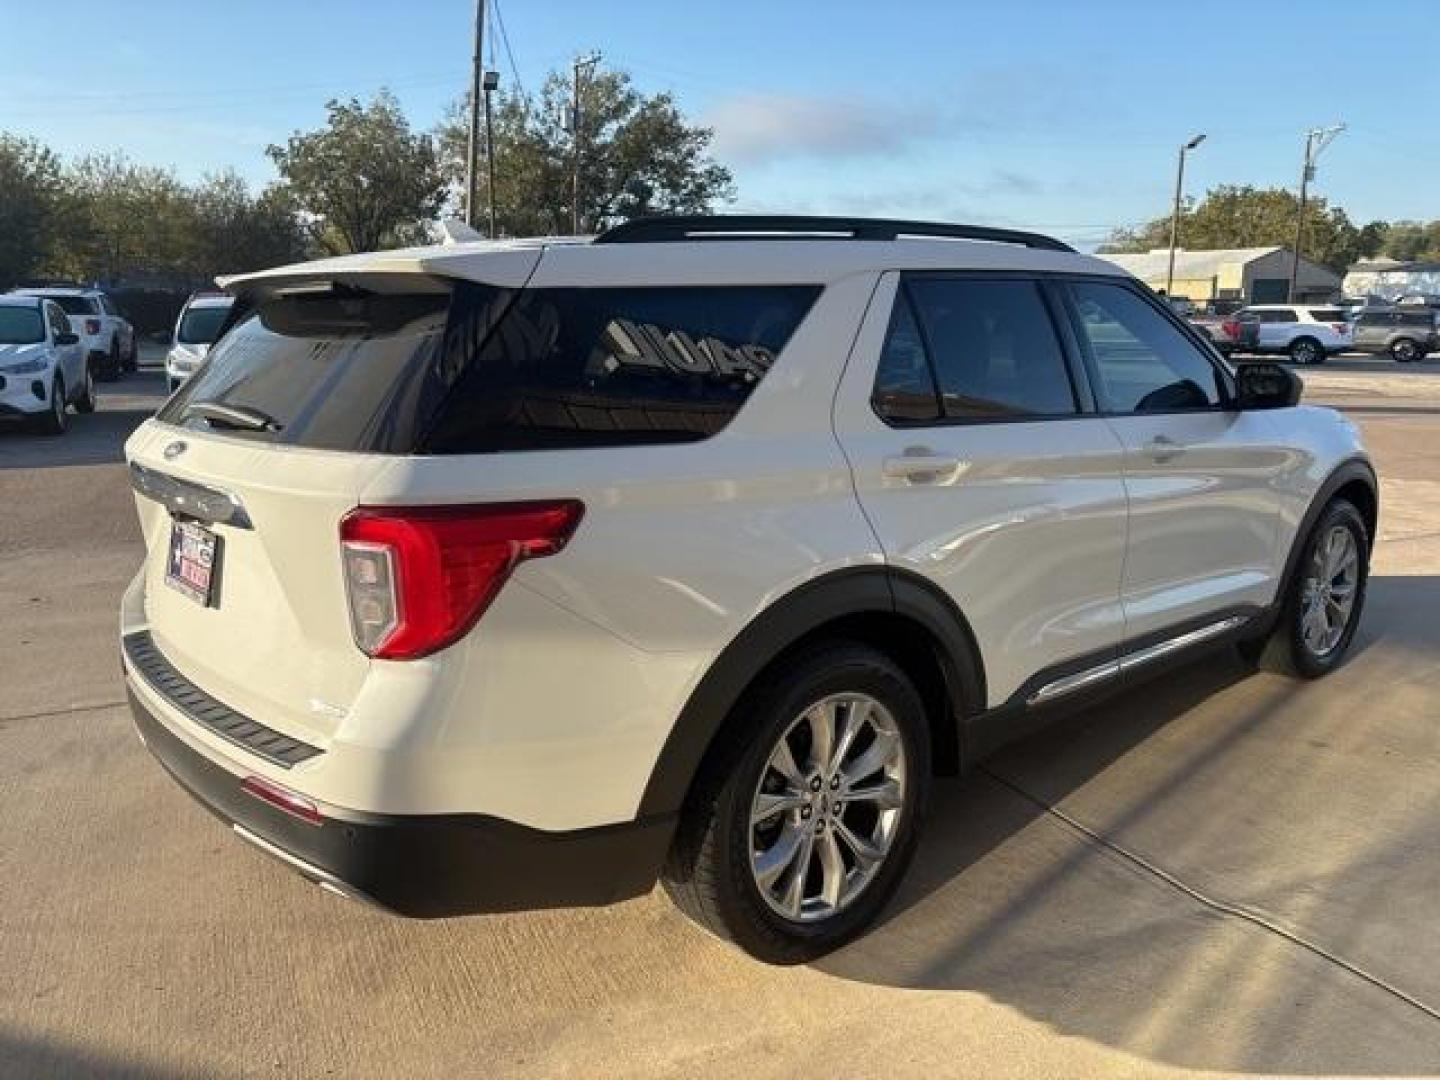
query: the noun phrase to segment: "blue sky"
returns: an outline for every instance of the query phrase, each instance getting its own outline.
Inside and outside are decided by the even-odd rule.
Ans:
[[[1158,0],[1041,0],[860,3],[758,2],[499,0],[520,81],[529,90],[577,53],[596,48],[648,91],[671,90],[689,115],[716,127],[716,153],[737,175],[739,210],[889,214],[1035,227],[1088,245],[1112,228],[1168,212],[1177,143],[1202,130],[1210,137],[1190,158],[1186,189],[1195,195],[1220,182],[1295,185],[1305,128],[1344,120],[1350,129],[1325,153],[1316,189],[1360,220],[1440,217],[1440,135],[1423,105],[1440,38],[1440,0],[1388,0],[1374,18],[1347,2],[1167,4]],[[62,15],[32,0],[0,0],[0,129],[34,135],[64,154],[117,149],[190,179],[229,165],[259,183],[274,177],[263,147],[322,121],[324,100],[392,88],[417,126],[430,127],[466,85],[472,0],[253,0],[224,4],[151,0],[68,0]],[[516,77],[502,50],[498,65],[507,84]],[[52,48],[80,44],[73,61]]]

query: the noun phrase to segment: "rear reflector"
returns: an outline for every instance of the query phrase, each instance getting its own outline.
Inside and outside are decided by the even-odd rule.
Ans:
[[[245,792],[290,815],[313,825],[322,825],[325,819],[314,802],[298,794],[258,776],[249,776],[242,782],[241,787]]]
[[[562,549],[573,534],[583,514],[583,504],[573,500],[425,507],[360,507],[340,522],[346,586],[354,639],[363,652],[380,659],[415,659],[445,648],[463,636],[484,613],[516,565],[525,560],[553,555]]]

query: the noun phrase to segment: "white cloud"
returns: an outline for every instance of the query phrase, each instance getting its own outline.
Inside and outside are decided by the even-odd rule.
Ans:
[[[744,164],[800,157],[849,158],[889,153],[934,135],[940,125],[932,112],[907,107],[889,108],[870,103],[755,93],[718,104],[703,119],[715,131],[715,151],[721,159]]]

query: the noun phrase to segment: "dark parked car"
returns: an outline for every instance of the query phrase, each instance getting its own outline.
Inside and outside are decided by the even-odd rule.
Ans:
[[[1380,308],[1367,308],[1360,311],[1353,324],[1352,350],[1370,353],[1387,352],[1397,361],[1402,363],[1423,360],[1428,353],[1440,351],[1440,334],[1437,330],[1437,320],[1440,316],[1433,308],[1420,306],[1396,306]]]

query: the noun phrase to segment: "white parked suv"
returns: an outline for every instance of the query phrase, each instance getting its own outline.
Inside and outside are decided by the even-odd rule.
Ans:
[[[417,917],[621,901],[663,882],[684,911],[760,958],[787,963],[815,956],[862,932],[894,891],[914,850],[932,773],[955,774],[1038,718],[1229,643],[1300,676],[1320,676],[1341,662],[1360,617],[1377,511],[1376,479],[1354,426],[1332,410],[1298,406],[1299,380],[1263,362],[1232,375],[1194,330],[1128,274],[1043,236],[1005,230],[844,219],[718,217],[631,221],[593,240],[472,243],[337,258],[228,279],[237,319],[204,366],[126,445],[149,558],[124,595],[120,631],[134,717],[145,742],[176,779],[245,838],[331,891]]]
[[[80,413],[93,413],[96,402],[94,382],[79,337],[73,332],[62,308],[52,300],[32,296],[0,295],[0,417],[20,418],[32,422],[47,434],[62,434],[68,427],[68,406],[73,405]]]
[[[1266,354],[1285,354],[1298,364],[1322,364],[1328,356],[1348,350],[1352,345],[1352,327],[1342,307],[1321,305],[1254,305],[1243,309],[1233,316],[1237,351]]]
[[[234,298],[228,294],[198,293],[188,299],[177,320],[171,347],[165,361],[168,391],[172,392],[194,373],[203,361],[232,310]]]
[[[133,327],[120,313],[108,296],[102,290],[80,287],[47,287],[16,290],[16,295],[43,297],[52,300],[64,309],[73,332],[78,335],[92,371],[101,378],[112,379],[137,369],[138,345]]]

